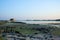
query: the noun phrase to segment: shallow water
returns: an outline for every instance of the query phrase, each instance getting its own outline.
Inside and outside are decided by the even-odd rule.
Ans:
[[[60,21],[18,21],[20,22],[24,22],[30,24],[45,24],[48,23],[46,24],[51,23],[60,23]]]

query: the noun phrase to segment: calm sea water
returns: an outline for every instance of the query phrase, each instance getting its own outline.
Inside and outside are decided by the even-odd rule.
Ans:
[[[60,23],[60,21],[21,21],[19,22],[24,22],[30,24],[43,24],[54,23]]]

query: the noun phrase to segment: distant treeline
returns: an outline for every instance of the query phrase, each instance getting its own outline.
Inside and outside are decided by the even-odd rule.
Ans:
[[[28,21],[60,21],[60,19],[55,19],[57,20],[25,20]]]
[[[60,21],[60,19],[56,19],[56,21]]]

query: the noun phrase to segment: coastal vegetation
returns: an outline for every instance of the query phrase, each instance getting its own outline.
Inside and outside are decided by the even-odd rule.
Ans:
[[[7,23],[4,25],[2,25],[6,27],[1,27],[3,28],[2,29],[6,30],[17,31],[23,34],[32,34],[37,32],[40,33],[40,32],[44,33],[48,33],[54,31],[54,32],[57,31],[58,33],[57,29],[58,31],[58,29],[54,27],[49,25],[45,25],[33,24],[28,24],[21,22],[9,22],[11,23]],[[59,27],[59,29],[60,29],[60,28]],[[0,29],[1,29],[1,28],[0,28]],[[59,34],[60,34],[60,33],[59,33]]]
[[[22,34],[23,35],[32,35],[41,33],[45,33],[46,34],[51,33],[51,34],[59,36],[60,34],[60,28],[52,26],[47,24],[48,25],[36,24],[27,24],[23,22],[10,22],[4,21],[6,22],[0,22],[1,23],[3,24],[0,24],[0,34],[2,34],[2,32],[17,32]],[[3,40],[1,36],[0,38],[2,40]],[[55,24],[55,23],[54,22],[54,24]]]
[[[1,19],[0,24],[1,25],[2,25],[9,22],[6,20],[7,21],[2,21]]]

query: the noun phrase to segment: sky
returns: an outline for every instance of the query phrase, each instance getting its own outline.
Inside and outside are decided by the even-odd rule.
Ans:
[[[4,20],[8,19],[13,18],[20,20],[31,19],[59,19],[60,17],[60,0],[0,0],[0,20]]]

